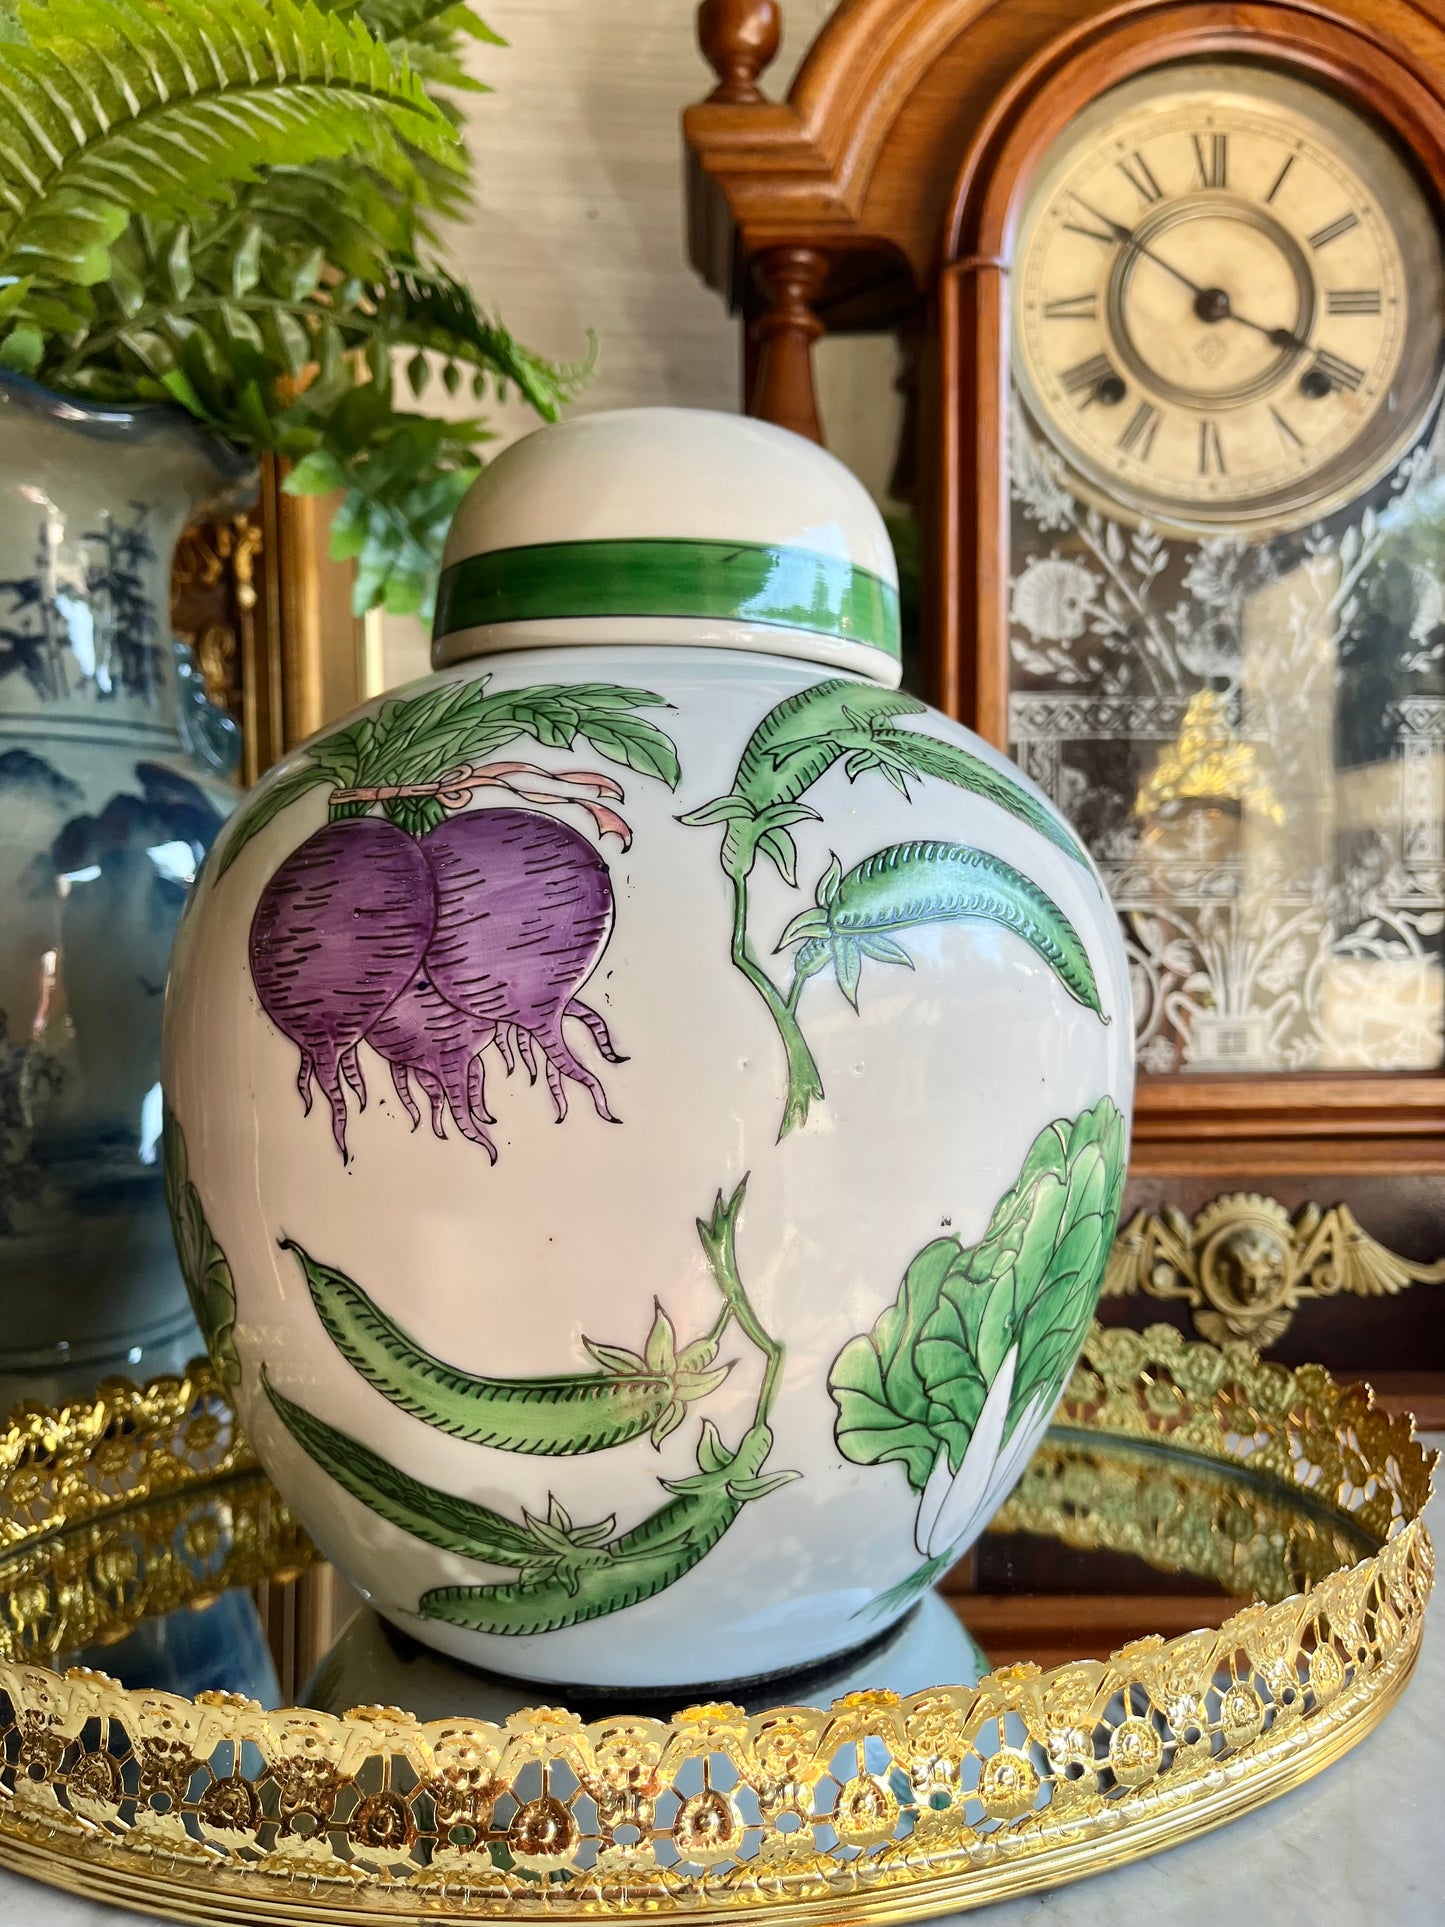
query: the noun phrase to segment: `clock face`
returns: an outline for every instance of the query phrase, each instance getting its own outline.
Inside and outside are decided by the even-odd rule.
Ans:
[[[1415,437],[1440,388],[1444,283],[1439,226],[1413,176],[1373,128],[1329,95],[1280,74],[1243,64],[1174,66],[1114,88],[1073,121],[1048,158],[1024,214],[1013,276],[1015,371],[1034,417],[1079,474],[1109,501],[1160,523],[1202,529],[1287,530],[1325,514],[1376,479]]]

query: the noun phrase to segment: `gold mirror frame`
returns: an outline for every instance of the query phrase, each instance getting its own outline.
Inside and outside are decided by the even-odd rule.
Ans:
[[[1157,1325],[1144,1334],[1094,1327],[1050,1438],[1106,1444],[1153,1466],[1190,1457],[1305,1501],[1329,1534],[1365,1535],[1379,1550],[1282,1598],[1256,1600],[1215,1630],[1135,1640],[1106,1660],[1001,1668],[971,1687],[849,1694],[829,1707],[697,1705],[666,1720],[622,1714],[592,1721],[540,1706],[496,1724],[465,1717],[420,1722],[394,1707],[268,1710],[236,1695],[132,1692],[95,1670],[58,1674],[23,1657],[47,1644],[42,1618],[126,1577],[87,1536],[189,1495],[234,1508],[235,1581],[305,1557],[292,1520],[263,1483],[208,1368],[141,1388],[117,1380],[64,1412],[22,1411],[0,1435],[0,1577],[8,1651],[0,1662],[0,1863],[72,1890],[192,1920],[414,1921],[422,1910],[466,1918],[699,1915],[835,1922],[938,1915],[1103,1870],[1219,1825],[1317,1773],[1376,1725],[1408,1682],[1434,1566],[1422,1513],[1433,1464],[1406,1420],[1377,1411],[1366,1388],[1340,1388],[1317,1366],[1287,1371],[1237,1344],[1218,1349]],[[1080,1543],[1128,1544],[1104,1501],[1058,1508],[1051,1529]],[[1047,1444],[1039,1478],[1028,1476],[996,1522],[1001,1530],[1037,1530],[1048,1493]],[[1193,1569],[1187,1531],[1143,1554]]]
[[[361,619],[351,612],[354,566],[329,559],[329,529],[336,498],[287,495],[282,466],[269,456],[263,460],[256,503],[227,521],[194,525],[178,545],[172,580],[172,629],[195,654],[211,701],[235,718],[242,731],[241,782],[248,787],[288,750],[384,687],[379,611]]]

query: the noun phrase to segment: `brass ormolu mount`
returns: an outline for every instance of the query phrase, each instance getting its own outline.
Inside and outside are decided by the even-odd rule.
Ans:
[[[1229,1193],[1214,1200],[1191,1220],[1172,1205],[1157,1213],[1139,1211],[1118,1235],[1107,1267],[1103,1295],[1124,1297],[1139,1291],[1157,1300],[1185,1300],[1199,1334],[1215,1345],[1242,1339],[1259,1348],[1274,1342],[1286,1331],[1299,1304],[1345,1293],[1359,1297],[1392,1296],[1412,1284],[1445,1281],[1445,1259],[1424,1266],[1397,1255],[1367,1233],[1347,1205],[1306,1204],[1292,1217],[1279,1201],[1254,1193]]]

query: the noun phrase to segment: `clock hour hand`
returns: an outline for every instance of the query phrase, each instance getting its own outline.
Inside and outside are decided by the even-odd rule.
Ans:
[[[1194,310],[1199,319],[1211,323],[1229,319],[1264,336],[1277,348],[1308,352],[1311,344],[1288,328],[1266,326],[1241,313],[1235,308],[1227,291],[1217,287],[1203,287],[1138,238],[1134,230],[1105,214],[1076,194],[1072,197],[1096,221],[1109,230],[1112,237],[1163,269],[1188,289],[1194,297]]]

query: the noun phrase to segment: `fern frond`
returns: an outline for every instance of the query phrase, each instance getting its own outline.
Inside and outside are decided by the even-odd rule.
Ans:
[[[377,318],[395,344],[434,352],[450,363],[459,363],[514,385],[542,418],[552,422],[591,376],[595,360],[595,340],[586,359],[564,364],[554,363],[523,348],[502,326],[485,315],[468,289],[441,270],[429,272],[410,267],[399,270],[388,288],[378,293]]]
[[[38,281],[91,285],[106,272],[106,250],[129,215],[184,219],[201,215],[235,183],[255,179],[263,167],[337,158],[399,137],[442,164],[456,150],[455,132],[410,67],[355,20],[284,0],[227,0],[223,10],[201,0],[52,0],[21,6],[19,18],[31,41],[8,50],[0,74],[0,275],[34,275]]]
[[[392,43],[400,42],[451,45],[461,36],[497,46],[506,46],[507,42],[474,13],[464,0],[362,0],[356,13],[368,30],[379,39]]]

